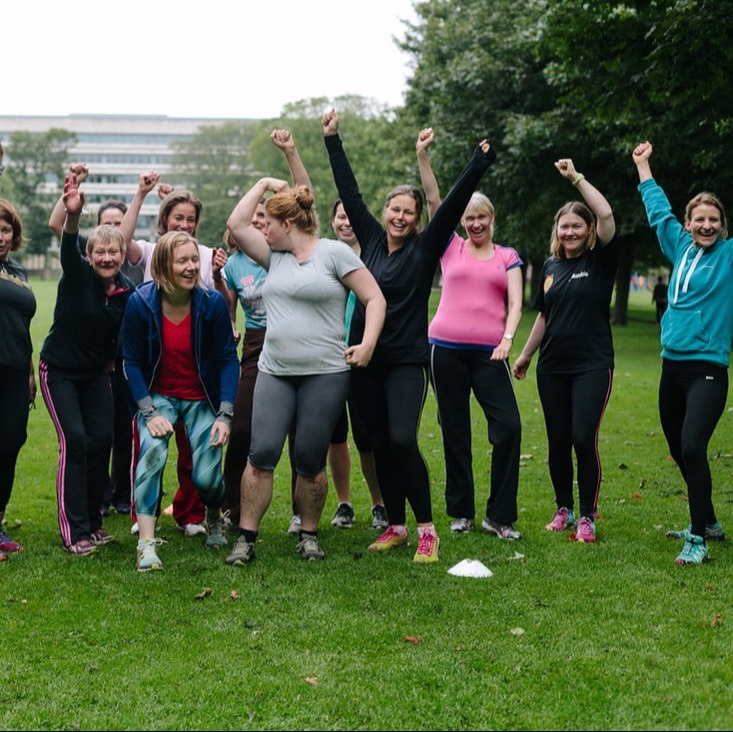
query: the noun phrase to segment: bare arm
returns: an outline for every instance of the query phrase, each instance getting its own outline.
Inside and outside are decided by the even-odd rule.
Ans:
[[[158,181],[159,175],[156,171],[149,171],[140,175],[139,179],[138,188],[134,195],[133,199],[124,216],[121,224],[120,229],[124,236],[127,248],[127,260],[132,264],[137,264],[142,256],[142,249],[133,238],[137,225],[139,215],[146,196],[154,188]]]
[[[522,317],[522,269],[517,266],[507,271],[507,313],[504,336],[499,344],[492,352],[491,360],[503,360],[508,358],[513,343],[513,339]]]
[[[597,233],[600,244],[604,245],[610,242],[615,233],[615,223],[611,206],[601,192],[588,181],[583,174],[577,172],[571,159],[561,159],[555,162],[555,166],[561,174],[573,183],[581,194],[589,207],[595,215],[597,220]]]
[[[386,301],[376,280],[366,267],[361,267],[347,274],[342,281],[348,288],[354,292],[359,300],[365,307],[365,325],[361,343],[347,348],[345,352],[346,362],[353,366],[366,366],[370,361],[383,327],[386,314]]]
[[[240,200],[234,209],[227,222],[227,227],[238,248],[261,266],[267,268],[270,250],[264,235],[251,224],[254,213],[259,202],[268,191],[276,191],[287,187],[287,181],[271,178],[261,178]]]
[[[428,149],[434,140],[434,134],[432,128],[425,128],[419,133],[416,145],[416,151],[420,176],[428,205],[428,214],[431,219],[441,203],[440,191],[438,183],[431,166]]]
[[[525,379],[529,365],[534,354],[541,344],[545,331],[545,318],[543,313],[538,313],[528,338],[519,356],[516,360],[512,368],[513,375],[518,379]]]
[[[306,169],[303,163],[294,141],[292,134],[289,130],[277,129],[271,133],[271,139],[274,144],[282,150],[288,164],[294,185],[303,185],[307,187],[312,191],[313,187]]]
[[[65,222],[66,214],[62,192],[53,209],[49,219],[48,226],[58,239],[60,240],[63,227]],[[88,178],[89,172],[88,167],[83,163],[76,163],[69,166],[69,173],[76,176],[78,185]]]
[[[637,145],[632,154],[632,158],[637,168],[640,182],[653,178],[649,160],[653,150],[652,144],[647,141]]]

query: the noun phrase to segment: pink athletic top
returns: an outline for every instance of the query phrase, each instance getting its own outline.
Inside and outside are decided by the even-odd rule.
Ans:
[[[428,335],[430,343],[450,347],[494,347],[500,343],[505,329],[507,281],[507,271],[523,264],[515,249],[494,244],[494,256],[485,260],[477,259],[469,250],[465,239],[454,233],[440,260],[442,275],[442,289],[438,308],[429,326]]]

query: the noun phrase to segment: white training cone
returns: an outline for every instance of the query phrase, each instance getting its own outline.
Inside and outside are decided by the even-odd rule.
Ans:
[[[492,577],[493,574],[481,561],[473,559],[464,559],[449,569],[448,573],[455,576],[481,578]]]

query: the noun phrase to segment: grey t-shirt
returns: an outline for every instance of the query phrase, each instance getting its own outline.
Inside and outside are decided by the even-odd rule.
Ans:
[[[344,317],[346,300],[349,291],[340,279],[365,265],[352,249],[341,242],[327,239],[320,239],[311,257],[300,263],[290,252],[271,252],[263,294],[267,315],[267,328],[263,349],[259,359],[259,369],[265,373],[280,376],[321,374],[348,371],[349,367],[344,358],[344,352],[346,347]]]

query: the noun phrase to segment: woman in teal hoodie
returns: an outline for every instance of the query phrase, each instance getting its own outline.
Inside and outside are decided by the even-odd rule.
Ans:
[[[656,232],[662,251],[673,266],[669,284],[668,307],[661,319],[662,371],[659,388],[659,408],[661,423],[671,454],[678,466],[687,485],[691,524],[683,530],[667,532],[667,536],[686,540],[675,562],[680,565],[700,564],[708,558],[707,540],[724,538],[723,528],[717,519],[712,502],[712,481],[707,455],[708,443],[723,412],[727,400],[729,356],[733,339],[733,240],[728,239],[727,223],[723,205],[714,194],[707,192],[698,193],[687,203],[684,225],[675,218],[666,195],[653,178],[649,161],[652,151],[652,144],[644,141],[635,148],[632,156],[640,178],[639,188],[651,228]]]

